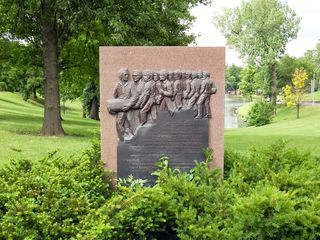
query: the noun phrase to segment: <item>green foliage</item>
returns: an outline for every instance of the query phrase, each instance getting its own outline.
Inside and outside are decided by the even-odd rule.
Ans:
[[[79,224],[88,213],[92,209],[99,207],[110,194],[110,178],[105,174],[102,164],[97,156],[97,150],[89,150],[81,158],[71,157],[55,157],[55,152],[51,153],[45,158],[37,162],[33,162],[29,160],[21,160],[13,161],[8,165],[3,167],[0,171],[0,238],[7,239],[50,239],[69,238],[76,235],[79,230]]]
[[[231,233],[232,239],[316,239],[317,235],[317,226],[316,221],[318,221],[320,216],[315,216],[315,209],[309,206],[301,209],[300,204],[300,200],[295,199],[294,194],[281,191],[276,187],[266,184],[253,189],[250,195],[239,200],[233,207],[233,211]]]
[[[212,239],[223,235],[220,231],[217,224],[213,220],[218,218],[216,213],[227,211],[227,204],[223,210],[214,205],[218,200],[214,194],[214,190],[221,184],[221,175],[219,171],[208,169],[209,158],[212,158],[212,151],[205,150],[208,160],[197,164],[189,173],[185,173],[169,168],[167,157],[162,157],[158,164],[159,168],[156,172],[158,179],[157,184],[152,187],[143,187],[138,184],[134,187],[121,185],[118,190],[110,200],[106,201],[105,205],[97,211],[93,211],[88,217],[85,222],[83,232],[79,238],[100,239],[188,239],[192,238],[199,239]],[[219,196],[224,199],[226,197],[224,193],[219,192]]]
[[[184,173],[170,169],[168,165],[168,159],[163,157],[157,166],[161,167],[157,170],[158,182],[154,187],[121,188],[102,208],[90,214],[86,220],[84,230],[80,236],[82,238],[107,239],[247,239],[317,239],[320,227],[320,220],[318,196],[320,186],[317,177],[320,172],[319,162],[307,153],[300,153],[295,149],[288,149],[284,142],[279,142],[265,149],[252,149],[250,155],[244,156],[231,152],[227,154],[227,174],[223,182],[218,171],[208,169],[208,162],[197,163],[195,168],[188,173]]]
[[[214,17],[214,23],[220,30],[227,40],[227,44],[239,52],[241,57],[246,61],[248,65],[253,63],[258,66],[268,69],[268,73],[269,77],[264,78],[265,82],[265,93],[270,93],[271,97],[275,98],[276,94],[276,78],[275,69],[276,60],[282,56],[285,52],[286,44],[297,37],[299,27],[300,19],[293,10],[289,8],[288,4],[278,0],[252,0],[248,1],[242,1],[241,5],[234,8],[226,8],[222,14]]]
[[[319,235],[320,223],[319,204],[317,204],[319,197],[320,185],[317,176],[320,172],[319,159],[312,158],[309,153],[301,153],[296,149],[288,149],[284,141],[280,141],[264,149],[252,149],[249,155],[235,158],[227,180],[236,193],[236,201],[232,208],[232,216],[228,221],[227,225],[231,234],[231,239],[317,239]]]
[[[274,110],[272,104],[269,103],[264,100],[260,100],[256,102],[255,102],[250,110],[248,114],[247,121],[248,126],[262,126],[270,123],[273,117]]]
[[[301,60],[304,64],[296,67],[304,67],[307,71],[309,76],[312,76],[319,80],[320,78],[320,42],[316,45],[315,49],[309,50],[306,51],[303,57],[300,58]],[[316,80],[315,85],[315,90],[320,90],[320,82]]]
[[[97,86],[99,81],[98,70],[99,66],[98,59],[100,46],[154,45],[158,46],[173,45],[186,45],[194,41],[196,36],[187,32],[195,18],[190,14],[190,8],[198,4],[210,4],[211,0],[185,0],[151,1],[138,0],[134,1],[119,1],[107,2],[102,0],[85,2],[70,0],[62,1],[58,0],[50,1],[47,7],[47,11],[43,8],[45,1],[29,0],[22,3],[0,1],[0,40],[12,45],[23,45],[11,40],[22,39],[25,45],[33,49],[33,54],[20,54],[25,58],[29,58],[28,67],[42,68],[42,50],[43,38],[42,25],[45,20],[54,16],[57,28],[59,55],[59,82],[62,97],[73,100],[81,96],[88,82],[94,82]],[[6,52],[17,59],[16,55],[20,53],[7,47]],[[15,76],[15,81],[19,82],[21,78]]]
[[[233,65],[227,67],[226,72],[226,90],[229,91],[237,91],[239,87],[239,83],[241,79],[240,77],[240,73],[242,69],[242,68],[237,66],[233,64]]]
[[[84,89],[83,92],[82,96],[83,100],[83,108],[87,116],[88,115],[90,114],[91,106],[93,99],[97,96],[99,96],[99,90],[96,86],[94,82],[89,82]]]
[[[0,82],[0,91],[6,91],[7,89],[7,84],[4,82]]]
[[[239,7],[225,9],[223,14],[215,17],[214,20],[215,25],[219,28],[226,38],[229,45],[239,51],[242,57],[246,58],[250,62],[254,62],[258,64],[269,64],[273,62],[285,52],[285,47],[288,42],[296,37],[298,32],[300,19],[296,15],[296,14],[288,5],[277,0],[252,0],[250,1],[243,1]]]
[[[42,64],[40,59],[38,51],[29,44],[23,44],[16,41],[10,41],[6,39],[0,39],[0,81],[4,82],[7,86],[6,91],[17,92],[21,92],[24,100],[28,100],[32,93],[36,97],[36,92],[40,90],[40,93],[43,93],[42,87],[43,77],[43,73],[41,67]]]
[[[45,108],[51,110],[55,117],[48,117],[46,113],[51,111],[46,111],[42,131],[42,135],[60,135],[64,133],[60,121],[55,122],[51,119],[60,119],[59,101],[53,100],[52,96],[58,97],[62,96],[63,100],[79,98],[88,82],[94,82],[98,86],[98,67],[99,45],[111,46],[142,45],[187,45],[195,40],[195,35],[187,32],[195,18],[190,14],[190,8],[198,4],[209,4],[212,0],[191,0],[147,1],[143,0],[127,1],[111,1],[97,0],[93,1],[59,0],[27,0],[22,2],[0,0],[0,39],[19,40],[28,44],[36,51],[36,58],[42,59],[40,66],[44,69],[46,80],[49,84],[44,84]],[[61,95],[58,85],[58,80],[61,87]],[[26,91],[26,98],[30,93]],[[50,92],[51,97],[47,96]],[[48,63],[45,67],[44,63]]]
[[[252,100],[252,95],[256,93],[259,88],[261,88],[263,80],[262,82],[261,77],[261,69],[259,72],[259,70],[256,66],[252,65],[250,65],[247,67],[242,69],[240,73],[240,77],[239,90],[243,96],[248,97]]]
[[[280,141],[266,148],[260,149],[252,148],[249,155],[240,155],[229,150],[226,154],[225,176],[223,180],[218,169],[209,169],[208,165],[213,158],[213,152],[208,149],[204,150],[206,161],[196,163],[194,168],[187,173],[169,168],[170,160],[163,156],[157,165],[158,169],[155,175],[159,178],[154,186],[146,186],[142,180],[130,178],[123,180],[110,192],[110,178],[106,178],[99,159],[100,148],[98,142],[80,159],[70,158],[56,158],[53,153],[47,158],[36,164],[26,160],[15,162],[0,171],[0,237],[10,239],[32,238],[37,239],[123,239],[273,239],[318,239],[320,235],[320,209],[319,198],[320,186],[318,177],[320,173],[320,158],[312,158],[309,153],[300,152],[296,149],[289,149],[284,142]]]
[[[291,84],[292,76],[296,68],[300,68],[303,67],[307,72],[309,76],[312,76],[314,69],[312,59],[311,59],[305,55],[305,56],[298,58],[293,57],[286,55],[280,59],[277,65],[278,86],[279,90],[283,87],[288,84]]]

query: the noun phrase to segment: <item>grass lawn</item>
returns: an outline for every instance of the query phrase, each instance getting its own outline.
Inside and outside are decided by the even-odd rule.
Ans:
[[[302,106],[300,113],[300,119],[296,119],[296,111],[295,107],[289,108],[282,107],[278,108],[276,116],[271,124],[260,127],[252,127],[232,129],[225,129],[225,149],[231,149],[243,152],[247,151],[252,146],[264,146],[272,144],[278,139],[283,139],[288,141],[289,146],[294,146],[298,148],[310,151],[314,155],[320,156],[320,106]]]
[[[78,153],[91,145],[90,140],[99,134],[100,123],[94,120],[82,118],[81,104],[78,102],[68,102],[66,105],[66,115],[62,114],[63,122],[63,128],[68,135],[64,137],[44,137],[39,135],[42,124],[43,114],[43,109],[42,105],[32,100],[24,101],[20,95],[16,93],[0,92],[0,166],[14,158],[20,158],[37,159],[45,156],[48,152],[59,149],[59,154],[73,154]]]
[[[306,94],[303,100],[305,100],[312,101],[313,99],[313,92],[312,94],[310,93],[308,94]],[[320,91],[318,91],[314,93],[314,100],[316,101],[320,101]]]
[[[80,152],[91,145],[91,139],[99,135],[100,129],[100,123],[94,120],[82,118],[81,105],[79,102],[68,102],[66,105],[66,115],[62,114],[63,119],[63,127],[68,135],[64,137],[44,137],[39,135],[42,124],[43,114],[43,108],[41,104],[31,100],[25,102],[19,94],[4,92],[0,92],[0,166],[14,158],[21,158],[38,159],[47,155],[48,152],[59,149],[59,155],[68,154],[75,154]],[[296,113],[295,108],[279,108],[276,116],[272,123],[267,126],[232,129],[225,129],[225,145],[226,149],[233,149],[242,152],[247,151],[252,145],[261,146],[268,145],[279,139],[289,140],[289,145],[312,151],[312,155],[320,155],[320,105],[317,106],[304,106],[301,108],[300,119],[296,119]],[[251,103],[239,109],[241,115],[246,115]]]
[[[254,103],[254,101],[253,101],[251,102],[250,102],[244,105],[237,109],[237,114],[244,117],[248,115],[248,113],[253,105]]]

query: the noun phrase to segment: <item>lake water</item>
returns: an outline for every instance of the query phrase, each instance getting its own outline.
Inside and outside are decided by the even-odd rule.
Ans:
[[[227,95],[226,93],[225,98],[225,128],[237,128],[244,125],[244,123],[242,119],[238,118],[236,111],[239,107],[250,101],[246,99],[241,97]]]

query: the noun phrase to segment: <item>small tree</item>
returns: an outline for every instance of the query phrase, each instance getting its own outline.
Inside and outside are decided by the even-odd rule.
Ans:
[[[301,102],[305,94],[305,84],[308,77],[307,71],[302,67],[300,68],[296,68],[292,78],[293,87],[289,85],[287,85],[283,88],[284,94],[284,99],[288,107],[289,106],[296,106],[297,112],[297,118],[299,118],[299,114]]]

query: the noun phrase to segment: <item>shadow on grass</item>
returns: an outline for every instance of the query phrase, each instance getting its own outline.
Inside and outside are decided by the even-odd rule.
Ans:
[[[30,101],[28,100],[27,102],[32,105],[43,109],[44,106],[45,105],[39,102],[34,100]]]
[[[7,102],[5,103],[11,104],[16,106],[20,106],[25,108],[27,106],[24,104],[16,102],[18,101],[13,101],[1,98],[0,97],[0,101]],[[26,103],[27,105],[27,102]]]
[[[14,123],[20,123],[34,125],[36,123],[42,123],[43,118],[42,116],[26,115],[22,116],[19,114],[10,113],[2,116],[2,120],[5,120]],[[27,113],[23,113],[21,114],[25,114]]]
[[[22,129],[19,129],[15,130],[7,130],[11,133],[17,134],[20,135],[38,136],[42,136],[40,134],[41,129],[35,130],[28,130]]]
[[[76,127],[81,126],[85,126],[83,127],[87,126],[94,127],[99,127],[100,123],[101,122],[97,121],[91,120],[93,121],[78,120],[64,119],[63,122],[63,124],[69,125],[69,124]]]

